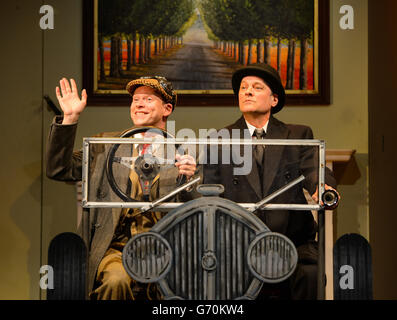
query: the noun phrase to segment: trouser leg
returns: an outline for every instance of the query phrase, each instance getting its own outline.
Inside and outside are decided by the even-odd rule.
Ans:
[[[301,264],[299,263],[294,273],[290,278],[291,288],[291,298],[294,300],[313,300],[317,299],[317,264]]]
[[[99,284],[97,288],[91,293],[91,298],[99,300],[133,300],[134,296],[131,287],[133,281],[124,268],[122,262],[122,254],[120,251],[113,249],[109,249],[99,265],[97,273],[97,281]]]

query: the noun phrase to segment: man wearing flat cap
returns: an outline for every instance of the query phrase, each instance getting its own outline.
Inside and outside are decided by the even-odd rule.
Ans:
[[[92,228],[89,259],[88,281],[89,295],[91,299],[105,300],[154,299],[160,298],[158,291],[154,285],[148,285],[137,283],[129,277],[122,265],[122,250],[127,241],[136,234],[148,231],[165,214],[160,212],[150,212],[143,214],[133,209],[96,208],[91,211],[90,224]],[[87,97],[86,90],[82,91],[80,99],[75,81],[62,78],[60,82],[60,88],[56,87],[56,95],[64,115],[56,117],[51,126],[47,145],[46,160],[46,173],[49,178],[62,181],[78,181],[82,179],[82,152],[73,150],[79,116],[86,106]],[[172,88],[172,84],[163,77],[153,76],[136,79],[128,83],[126,88],[132,97],[130,109],[130,117],[135,127],[149,126],[165,130],[167,118],[174,110],[176,103],[176,94]],[[194,175],[196,170],[196,163],[193,157],[186,155],[177,155],[175,167],[161,171],[153,180],[149,200],[152,201],[167,194],[176,188],[178,179],[183,175],[188,179]],[[103,202],[119,202],[120,200],[109,186],[106,175],[105,165],[110,146],[104,144],[92,149],[89,155],[95,159],[91,162],[96,166],[90,179],[90,194],[94,194]],[[134,170],[129,170],[125,176],[126,185],[118,187],[128,191],[131,198],[143,202],[142,184],[137,183],[138,178]],[[97,137],[120,137],[130,129],[123,132],[102,133]],[[189,192],[184,192],[179,201],[190,200]],[[143,149],[133,148],[135,153],[143,155]]]
[[[217,183],[225,185],[224,197],[238,203],[256,203],[298,177],[302,174],[306,177],[303,182],[276,197],[271,203],[292,204],[307,204],[303,189],[304,188],[317,200],[318,173],[316,155],[313,148],[269,145],[263,146],[258,145],[253,147],[252,156],[252,170],[246,175],[234,175],[234,169],[239,164],[221,165],[208,165],[204,167],[204,183]],[[223,129],[227,129],[232,137],[232,131],[239,130],[243,139],[243,131],[248,129],[253,139],[313,139],[313,132],[308,126],[287,124],[276,119],[274,115],[282,110],[285,102],[285,92],[281,81],[278,72],[268,65],[241,68],[232,75],[232,84],[233,90],[239,101],[239,106],[242,116],[234,123]],[[291,239],[297,248],[299,259],[296,271],[288,281],[288,297],[294,299],[316,299],[317,287],[317,245],[315,241],[316,225],[311,211],[267,210],[260,210],[255,213],[268,226],[271,231],[282,233]],[[336,184],[331,172],[326,170],[326,189],[332,189]],[[258,299],[263,298],[266,293],[272,292],[274,286],[265,284]]]

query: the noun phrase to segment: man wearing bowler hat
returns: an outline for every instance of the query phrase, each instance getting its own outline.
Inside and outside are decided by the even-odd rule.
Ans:
[[[306,177],[304,181],[278,196],[270,203],[293,204],[307,204],[303,189],[304,187],[317,202],[318,192],[317,188],[318,182],[318,161],[313,147],[258,145],[253,147],[252,170],[246,175],[234,175],[233,168],[239,165],[209,165],[204,167],[204,183],[219,183],[225,185],[224,197],[238,203],[256,203],[276,191],[289,182],[297,178],[302,174]],[[238,98],[239,106],[242,116],[234,123],[226,127],[232,137],[232,130],[240,129],[241,135],[244,130],[249,130],[251,136],[255,139],[313,139],[313,132],[308,126],[287,124],[276,119],[274,115],[282,110],[285,102],[285,92],[278,72],[268,65],[246,67],[238,70],[232,75],[232,85],[234,93]],[[294,299],[316,299],[317,293],[317,245],[315,238],[317,226],[310,211],[270,210],[260,210],[256,214],[268,226],[271,231],[282,233],[291,239],[297,248],[299,258],[296,272],[282,284],[289,288],[287,297]],[[326,170],[326,184],[325,189],[332,189],[337,185],[330,170]],[[265,285],[258,299],[272,292],[278,286],[270,285]]]

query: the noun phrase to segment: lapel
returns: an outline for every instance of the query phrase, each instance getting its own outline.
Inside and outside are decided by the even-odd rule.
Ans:
[[[176,182],[178,174],[178,171],[176,167],[170,167],[166,166],[165,168],[161,169],[154,181],[153,184],[156,182],[158,185],[159,193],[159,197],[162,197],[166,195],[175,189],[176,189]],[[167,202],[172,201],[169,199],[165,201]]]
[[[125,166],[121,165],[117,165],[113,166],[113,173],[119,187],[124,191],[125,193],[127,188],[130,171],[130,169]],[[121,210],[118,208],[113,208],[112,210],[113,222],[113,226],[117,226],[120,216]],[[110,192],[111,202],[120,202],[121,200],[114,192]],[[110,147],[106,153],[106,155],[108,154]],[[120,145],[121,148],[124,145]]]
[[[252,148],[251,150],[251,160],[252,166],[250,172],[245,177],[251,187],[252,188],[259,199],[262,199],[261,190],[260,179],[257,167],[252,155]],[[241,118],[237,120],[234,124],[229,127],[228,126],[229,130],[236,129],[240,129],[240,138],[243,138],[243,130],[246,129],[248,130],[244,117],[242,116]],[[243,147],[242,145],[240,148],[240,154],[244,153]]]
[[[263,194],[262,198],[268,195],[269,190],[274,180],[280,164],[281,157],[283,153],[285,146],[266,146],[265,149],[264,163],[263,184]],[[266,139],[287,139],[289,134],[288,128],[281,122],[272,116],[271,116],[269,120],[268,131],[267,129]]]
[[[121,202],[120,198],[111,190],[110,191],[110,186],[107,181],[106,173],[106,169],[102,169],[101,178],[96,182],[100,184],[93,188],[95,190],[100,190],[108,194],[107,201],[114,202]],[[102,164],[103,168],[106,166],[107,156],[110,150],[111,145],[107,144],[100,144],[95,146],[95,155],[94,159],[96,159]],[[120,216],[121,210],[118,208],[111,208],[112,215],[111,218],[109,214],[101,215],[102,219],[105,219],[105,224],[109,224],[106,221],[112,219],[113,225],[113,231],[116,226],[118,222]],[[115,177],[123,177],[122,185],[125,186],[127,185],[128,177],[128,168],[123,169],[123,166],[113,166],[113,172]],[[94,136],[97,137],[119,137],[121,132],[104,132]],[[92,174],[99,177],[98,172],[93,172]]]
[[[263,177],[259,177],[258,169],[252,158],[252,168],[249,174],[245,176],[249,184],[256,194],[259,200],[267,196],[270,188],[276,176],[276,175],[285,146],[265,146],[264,169]],[[289,134],[288,128],[281,122],[272,116],[270,117],[266,137],[266,139],[287,139]],[[243,129],[248,129],[244,118],[242,115],[235,123],[228,127],[229,130],[236,129],[245,130]],[[263,189],[261,193],[260,178],[263,178]],[[243,137],[242,130],[241,132],[241,138]]]

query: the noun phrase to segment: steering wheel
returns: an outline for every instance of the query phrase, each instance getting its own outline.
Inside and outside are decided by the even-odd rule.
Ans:
[[[132,198],[124,192],[121,189],[116,182],[114,177],[113,168],[113,163],[117,162],[115,159],[115,154],[121,144],[114,144],[111,148],[107,156],[106,165],[106,172],[108,181],[112,189],[123,201],[128,202],[137,202],[139,201]],[[175,138],[166,131],[162,129],[154,127],[138,127],[129,130],[123,133],[120,137],[130,137],[140,133],[144,133],[149,131],[160,135],[166,138]],[[148,162],[142,161],[142,156],[137,159],[142,163],[142,167],[144,170],[151,169],[156,167],[156,163],[153,162],[156,157],[150,157],[152,160]],[[177,151],[180,146],[176,145]]]

